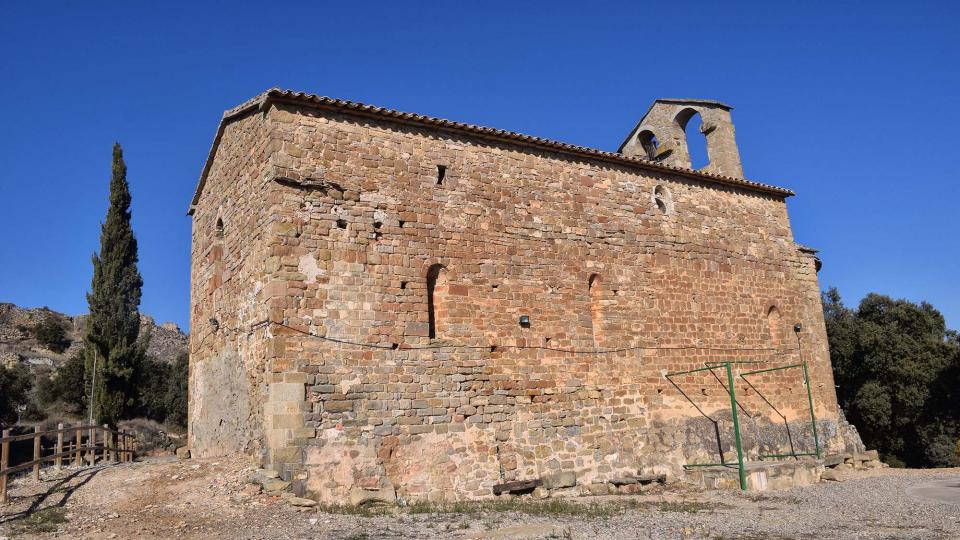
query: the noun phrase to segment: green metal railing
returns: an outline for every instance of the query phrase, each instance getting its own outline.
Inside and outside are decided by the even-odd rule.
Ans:
[[[665,374],[665,378],[705,417],[713,423],[717,434],[720,463],[687,464],[682,467],[686,469],[721,466],[729,467],[733,465],[726,463],[719,433],[719,421],[715,420],[705,413],[683,390],[671,377],[708,371],[720,380],[712,370],[725,369],[727,381],[726,390],[730,399],[734,437],[737,454],[737,463],[739,486],[741,490],[746,490],[746,475],[744,465],[744,456],[737,407],[741,408],[749,415],[736,399],[732,364],[758,364],[763,362],[757,361],[729,361],[725,362],[706,362],[705,367]],[[819,459],[821,455],[806,361],[797,364],[757,370],[739,374],[740,378],[756,391],[756,387],[745,377],[758,374],[802,367],[804,384],[806,387],[815,448],[815,452],[792,452],[788,454],[768,454],[758,456],[762,458],[774,458],[774,459],[804,456],[815,456]],[[784,419],[790,444],[793,450],[792,438],[786,417],[757,390],[758,395],[779,415]]]
[[[736,399],[731,365],[735,362],[724,362],[720,363],[707,363],[705,367],[679,372],[665,374],[665,376],[673,385],[679,389],[679,385],[670,377],[708,371],[712,373],[714,369],[724,368],[727,376],[727,392],[730,398],[735,442],[737,453],[737,462],[739,485],[742,490],[746,490],[746,478],[743,463],[743,453],[737,409],[739,405]],[[721,445],[720,450],[721,463],[697,464],[684,465],[685,468],[721,466],[727,466]],[[692,403],[702,414],[713,422],[718,431],[718,445],[720,445],[719,437],[718,422],[707,415],[680,389],[686,399]]]
[[[775,458],[784,457],[793,457],[814,455],[818,459],[822,458],[820,449],[811,388],[809,381],[808,370],[806,360],[797,364],[757,370],[740,374],[741,378],[753,387],[745,377],[762,373],[780,371],[797,368],[802,368],[803,378],[803,382],[806,389],[812,429],[812,433],[815,447],[815,452],[811,453],[809,452],[785,454],[774,454],[762,456]],[[764,396],[764,401],[768,402]],[[789,435],[789,426],[788,429],[788,437]]]

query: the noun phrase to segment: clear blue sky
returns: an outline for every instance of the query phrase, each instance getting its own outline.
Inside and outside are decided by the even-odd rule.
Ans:
[[[821,286],[837,286],[849,305],[871,291],[934,303],[954,328],[960,328],[958,164],[960,157],[960,10],[957,2],[822,2],[626,2],[622,4],[577,2],[353,2],[284,4],[221,2],[5,2],[0,23],[0,181],[4,235],[0,248],[0,300],[83,314],[99,227],[106,208],[111,145],[116,139],[125,147],[144,282],[142,312],[188,327],[190,222],[185,212],[222,111],[274,85],[526,133],[612,151],[656,97],[714,98],[731,104],[747,177],[795,189],[797,196],[787,200],[797,241],[822,249]]]

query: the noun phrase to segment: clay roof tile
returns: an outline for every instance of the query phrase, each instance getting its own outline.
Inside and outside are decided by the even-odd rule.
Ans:
[[[688,177],[712,183],[742,188],[783,197],[795,195],[791,190],[759,182],[664,164],[639,157],[629,157],[619,153],[605,151],[499,129],[459,122],[334,98],[301,92],[273,88],[233,108],[225,111],[199,180],[188,214],[192,214],[203,188],[225,126],[230,120],[252,110],[264,110],[272,101],[293,103],[327,109],[375,116],[401,119],[412,123],[470,134],[490,137],[506,142],[511,142],[550,150],[554,150],[581,157],[592,158],[647,170],[672,172]]]

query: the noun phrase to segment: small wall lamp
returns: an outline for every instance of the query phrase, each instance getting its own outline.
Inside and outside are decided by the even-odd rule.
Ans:
[[[519,322],[520,326],[526,328],[530,326],[530,319],[529,315],[521,315],[519,318]]]
[[[214,331],[218,331],[220,326],[219,321],[215,318],[211,318],[210,317],[209,322],[212,327]]]
[[[802,324],[798,322],[798,323],[795,324],[793,328],[795,332],[796,333],[800,333],[802,329]]]

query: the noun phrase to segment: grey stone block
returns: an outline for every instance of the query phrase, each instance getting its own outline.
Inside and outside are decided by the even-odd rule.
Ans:
[[[569,471],[562,472],[548,475],[542,477],[542,483],[543,487],[549,490],[575,486],[576,484],[576,476],[575,472]]]

